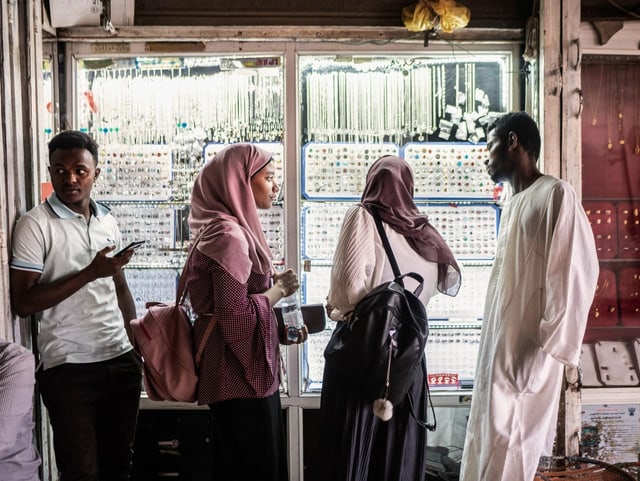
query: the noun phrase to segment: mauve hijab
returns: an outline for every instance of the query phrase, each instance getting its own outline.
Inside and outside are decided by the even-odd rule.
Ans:
[[[200,230],[211,223],[196,248],[213,259],[238,280],[243,283],[247,281],[251,272],[264,274],[272,270],[272,254],[265,238],[251,187],[251,177],[272,161],[272,154],[252,144],[239,143],[227,146],[206,163],[195,180],[191,196],[191,207],[188,221],[192,236],[197,235]],[[247,247],[239,250],[238,245]]]
[[[366,183],[361,199],[361,203],[370,213],[373,207],[378,213],[382,221],[389,225],[393,230],[405,237],[411,247],[422,257],[427,260],[438,264],[438,290],[444,294],[455,296],[458,292],[461,282],[460,269],[452,252],[440,234],[429,222],[427,216],[419,211],[413,200],[414,188],[413,172],[409,164],[403,159],[397,156],[389,155],[380,158],[371,165],[367,174]]]

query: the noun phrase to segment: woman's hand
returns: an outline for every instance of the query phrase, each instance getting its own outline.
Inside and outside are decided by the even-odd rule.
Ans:
[[[290,295],[297,291],[299,287],[299,283],[297,274],[290,268],[282,272],[275,272],[273,276],[273,280],[274,286],[282,290],[282,298]]]
[[[329,303],[327,298],[325,305],[325,310],[327,317],[327,318],[331,318],[331,314],[334,309],[335,309],[334,306]]]
[[[263,293],[263,294],[269,298],[270,305],[273,306],[282,298],[292,294],[299,288],[299,283],[297,274],[291,269],[288,269],[282,272],[275,272],[273,275],[273,286]]]
[[[287,345],[296,344],[300,344],[306,341],[308,337],[308,330],[306,325],[304,325],[298,329],[298,336],[296,340],[289,340],[287,336],[287,329],[291,329],[291,327],[285,327],[284,324],[280,325],[279,323],[279,340],[281,344]]]

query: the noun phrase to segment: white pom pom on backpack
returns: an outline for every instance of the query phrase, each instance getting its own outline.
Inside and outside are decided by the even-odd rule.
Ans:
[[[374,401],[373,408],[373,413],[383,421],[387,421],[391,419],[393,415],[393,404],[389,400],[380,398]]]
[[[387,421],[391,419],[393,415],[393,404],[387,398],[389,390],[390,380],[390,372],[392,357],[392,353],[393,349],[389,349],[389,353],[385,384],[385,386],[381,398],[376,399],[373,404],[373,413],[383,421]],[[397,343],[395,339],[396,330],[392,330],[389,334],[392,347],[397,347]]]

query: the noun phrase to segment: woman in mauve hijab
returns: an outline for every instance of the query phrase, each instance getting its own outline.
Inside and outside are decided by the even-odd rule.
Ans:
[[[401,273],[416,272],[424,278],[423,289],[419,297],[426,306],[430,298],[438,292],[453,296],[457,294],[461,281],[460,270],[452,253],[438,232],[419,211],[413,200],[413,173],[408,163],[400,157],[388,155],[377,159],[369,169],[361,202],[346,212],[333,260],[327,306],[331,319],[340,322],[347,319],[360,299],[377,286],[395,278],[371,213],[372,208],[378,212]],[[420,425],[412,414],[426,421],[427,403],[426,369],[423,357],[421,369],[417,369],[407,397],[393,408],[391,418],[385,421],[388,413],[375,412],[373,403],[341,377],[339,368],[335,370],[325,367],[321,400],[321,444],[325,458],[323,480],[340,481],[423,481],[425,473],[426,428]],[[413,291],[416,287],[412,278],[405,278],[405,287]]]
[[[205,229],[189,263],[187,285],[191,305],[196,315],[194,343],[199,344],[208,323],[215,319],[217,323],[206,342],[200,367],[200,379],[198,389],[198,404],[210,406],[214,431],[213,449],[215,481],[288,481],[287,452],[279,390],[280,383],[279,330],[272,306],[282,298],[295,292],[299,286],[297,275],[290,269],[280,273],[274,272],[271,253],[266,241],[258,215],[258,209],[270,209],[279,190],[271,154],[251,144],[234,144],[225,148],[206,163],[196,179],[192,191],[189,225],[192,236]],[[297,341],[302,342],[307,336],[302,330]]]

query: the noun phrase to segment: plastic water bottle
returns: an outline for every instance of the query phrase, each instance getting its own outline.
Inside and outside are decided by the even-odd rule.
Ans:
[[[297,291],[289,296],[283,297],[280,304],[282,311],[282,316],[286,331],[287,340],[294,342],[298,339],[299,329],[303,327],[303,319]]]

